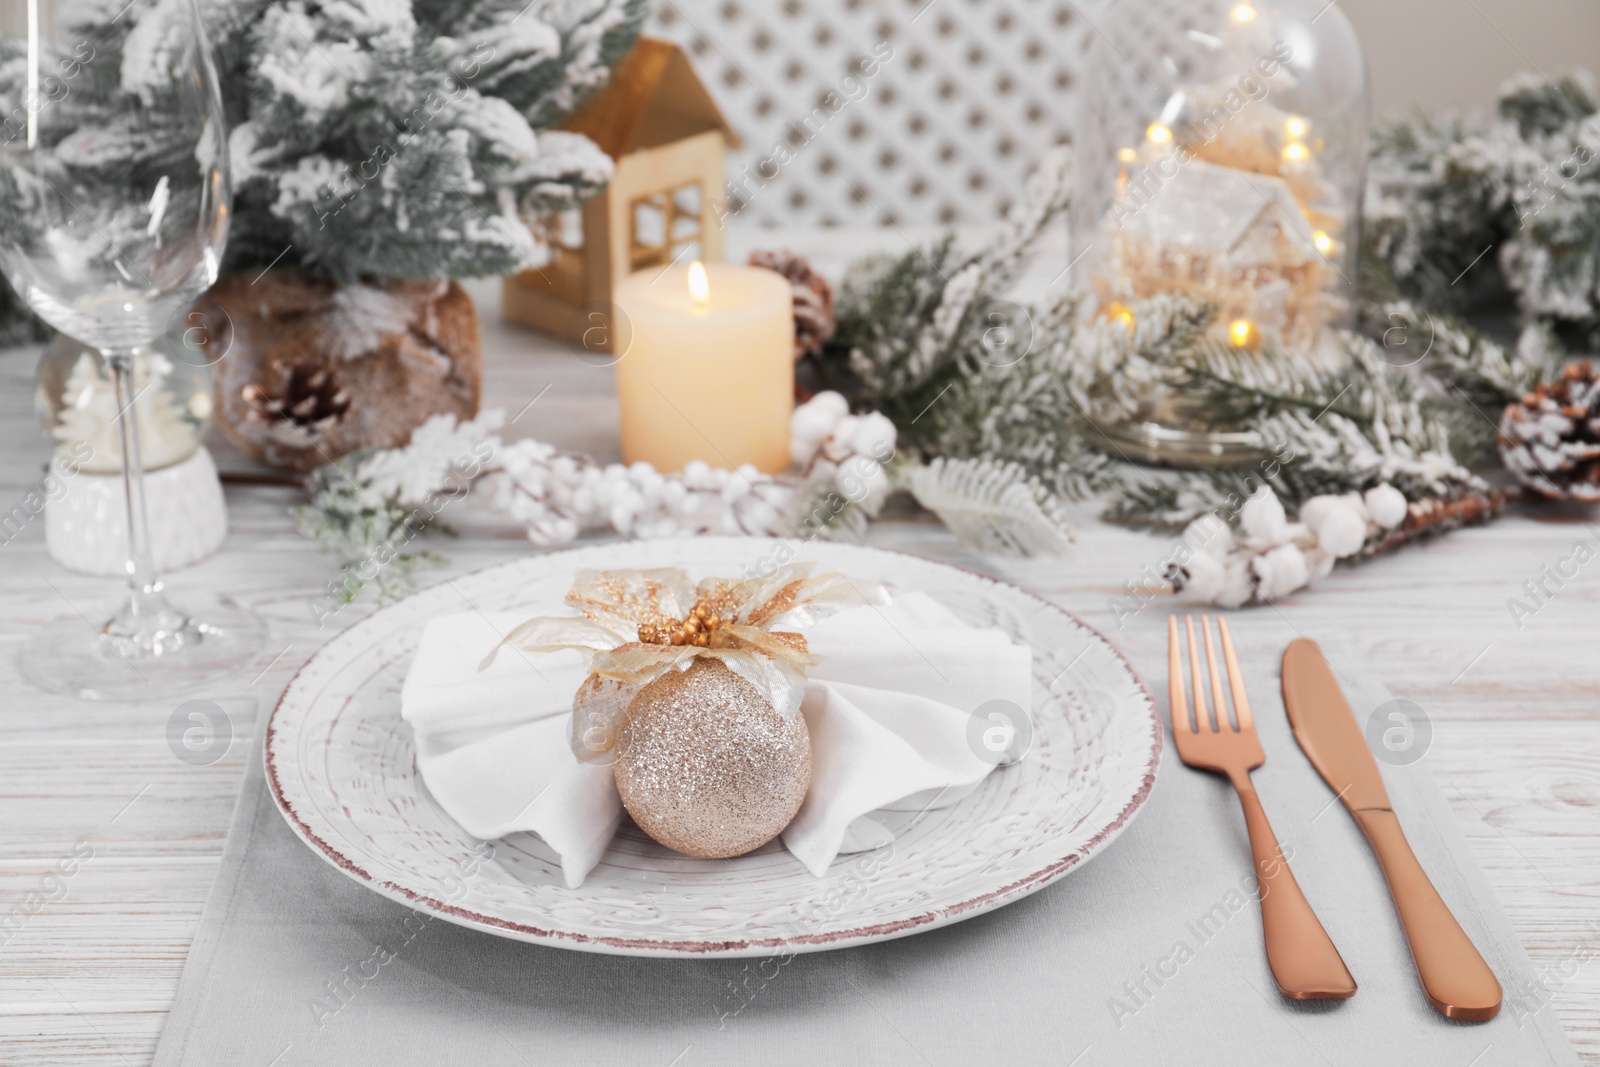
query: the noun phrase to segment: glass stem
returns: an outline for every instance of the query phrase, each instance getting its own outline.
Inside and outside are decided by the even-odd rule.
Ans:
[[[139,623],[169,610],[152,559],[149,537],[137,410],[135,402],[137,398],[134,370],[134,353],[130,350],[108,350],[104,354],[114,388],[119,413],[117,417],[127,512],[127,570],[130,602],[119,616],[120,621],[139,629]]]

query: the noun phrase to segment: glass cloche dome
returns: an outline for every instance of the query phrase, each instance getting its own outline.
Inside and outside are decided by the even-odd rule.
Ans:
[[[1099,23],[1092,48],[1076,145],[1077,187],[1073,210],[1074,277],[1092,295],[1097,314],[1131,323],[1140,301],[1163,294],[1186,294],[1218,308],[1211,330],[1216,342],[1268,359],[1287,349],[1336,362],[1338,357],[1325,328],[1346,322],[1354,300],[1369,109],[1365,63],[1355,33],[1338,8],[1324,0],[1149,0],[1115,5]],[[1231,462],[1250,458],[1261,446],[1248,427],[1217,427],[1182,396],[1154,385],[1142,410],[1124,425],[1103,428],[1140,459],[1185,464]]]

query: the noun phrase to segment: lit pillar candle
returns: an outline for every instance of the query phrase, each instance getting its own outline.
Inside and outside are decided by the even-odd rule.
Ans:
[[[678,471],[693,459],[726,468],[749,464],[769,474],[789,466],[789,431],[794,379],[792,294],[787,279],[767,269],[700,263],[638,272],[619,283],[615,297],[623,352],[616,365],[621,421],[621,449],[624,462],[646,461],[662,471]]]

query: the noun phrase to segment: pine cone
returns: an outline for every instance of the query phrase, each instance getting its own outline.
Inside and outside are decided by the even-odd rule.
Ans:
[[[351,397],[332,368],[287,367],[274,360],[272,370],[281,383],[276,390],[254,382],[244,386],[241,393],[246,409],[246,418],[274,429],[291,429],[308,439],[327,433],[335,424],[348,417]]]
[[[805,258],[787,250],[775,252],[758,250],[750,254],[749,265],[773,270],[788,279],[792,286],[795,324],[795,356],[796,360],[819,348],[836,333],[836,322],[833,310],[833,293],[828,281],[813,269]]]
[[[1592,360],[1570,364],[1558,380],[1541,384],[1505,409],[1500,425],[1499,450],[1506,467],[1529,489],[1551,499],[1600,502],[1600,374]]]
[[[271,466],[306,472],[361,448],[402,446],[422,422],[439,413],[467,419],[477,414],[481,385],[481,344],[477,318],[470,296],[455,282],[378,279],[344,285],[292,269],[274,269],[261,276],[247,271],[223,277],[196,305],[208,325],[204,342],[215,361],[218,428],[244,453]]]

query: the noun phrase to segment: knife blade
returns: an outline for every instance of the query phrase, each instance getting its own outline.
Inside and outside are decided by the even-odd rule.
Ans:
[[[1390,809],[1390,803],[1380,773],[1360,728],[1344,699],[1329,665],[1314,642],[1299,638],[1290,643],[1283,656],[1283,694],[1293,732],[1312,764],[1352,813],[1365,809]]]
[[[1499,1012],[1502,995],[1498,981],[1431,883],[1407,842],[1393,811],[1380,773],[1358,723],[1316,643],[1299,638],[1288,645],[1282,660],[1283,695],[1292,731],[1314,767],[1350,811],[1377,858],[1389,888],[1429,1004],[1446,1017],[1466,1021],[1488,1021]]]

